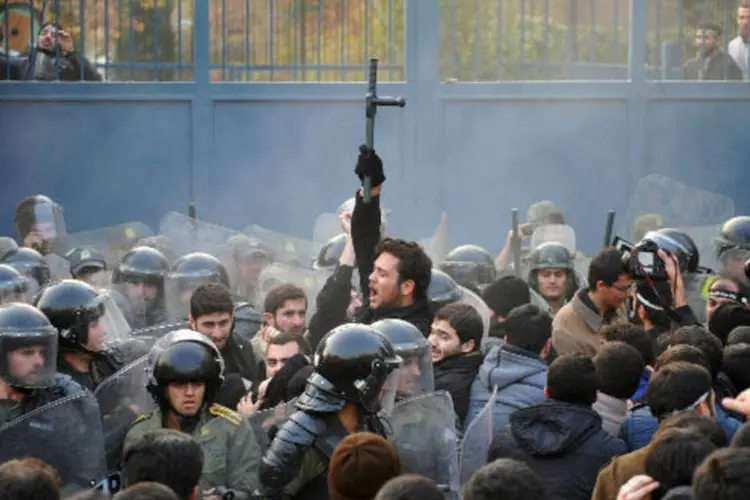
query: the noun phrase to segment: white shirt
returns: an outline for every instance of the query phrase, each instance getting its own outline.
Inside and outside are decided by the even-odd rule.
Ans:
[[[747,60],[748,58],[748,42],[743,40],[742,38],[738,36],[729,43],[728,48],[728,52],[742,71],[746,80],[748,76]]]

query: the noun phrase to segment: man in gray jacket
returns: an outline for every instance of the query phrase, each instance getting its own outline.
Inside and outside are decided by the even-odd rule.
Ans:
[[[532,304],[526,304],[512,310],[504,323],[505,335],[505,345],[495,347],[487,354],[471,387],[469,411],[464,422],[464,429],[468,426],[487,403],[495,387],[499,388],[493,415],[494,434],[502,432],[507,425],[511,414],[518,410],[542,403],[545,399],[544,390],[547,380],[547,365],[545,361],[550,351],[550,340],[552,328],[552,318],[547,312]]]

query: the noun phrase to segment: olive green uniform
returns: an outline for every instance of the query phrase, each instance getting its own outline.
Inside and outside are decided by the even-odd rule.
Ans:
[[[197,441],[204,454],[203,472],[199,484],[201,491],[206,491],[218,487],[224,487],[249,496],[257,489],[258,466],[260,458],[260,450],[254,435],[244,420],[238,413],[214,403],[209,409],[201,412],[199,423],[191,434]],[[162,428],[163,417],[159,409],[150,413],[139,416],[125,436],[124,447],[126,448],[145,433]]]

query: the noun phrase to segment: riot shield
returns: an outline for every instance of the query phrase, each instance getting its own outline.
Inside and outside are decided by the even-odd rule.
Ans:
[[[714,269],[717,264],[714,253],[713,244],[714,238],[723,223],[735,215],[734,201],[728,196],[685,184],[674,179],[653,173],[641,179],[636,186],[630,198],[629,205],[622,225],[618,226],[618,234],[631,241],[633,229],[650,215],[660,216],[665,227],[682,230],[692,237],[700,253],[700,265]],[[656,227],[644,229],[660,229]]]
[[[395,405],[389,417],[392,429],[391,440],[399,453],[403,474],[412,473],[428,477],[457,497],[459,490],[458,437],[456,431],[456,417],[451,397],[446,391],[441,391],[404,400]]]
[[[56,469],[60,475],[62,483],[62,489],[68,492],[87,488],[104,477],[106,473],[103,436],[99,410],[95,399],[88,391],[75,395],[62,398],[30,411],[0,427],[0,463],[8,460],[29,457],[39,458]]]
[[[270,248],[273,254],[273,261],[277,262],[306,268],[311,267],[316,256],[314,245],[312,241],[273,231],[269,229],[256,225],[249,225],[243,229],[242,233],[248,236],[253,240],[261,242],[269,248]]]
[[[167,213],[160,219],[159,234],[169,240],[173,251],[179,256],[195,252],[204,252],[215,256],[224,262],[227,248],[226,243],[234,235],[240,232],[198,219],[194,219],[178,212],[171,211]]]
[[[494,387],[493,393],[484,407],[473,421],[468,425],[464,434],[461,446],[460,467],[460,484],[463,485],[467,483],[475,472],[487,463],[488,454],[494,436],[493,421],[493,412],[497,396],[498,387]]]
[[[110,226],[67,234],[64,239],[65,253],[75,248],[85,248],[94,249],[103,254],[110,269],[116,265],[124,254],[134,246],[142,238],[152,237],[154,233],[144,222],[133,221]]]
[[[460,301],[468,304],[474,307],[479,314],[482,320],[484,328],[482,341],[484,342],[489,335],[490,326],[491,322],[492,312],[481,297],[469,289],[459,285],[462,297],[461,297]]]
[[[246,417],[246,420],[256,438],[261,451],[261,455],[264,455],[270,445],[277,430],[297,411],[296,404],[297,398],[280,404],[272,408],[265,410],[256,412]]]
[[[115,469],[117,461],[121,455],[121,449],[126,434],[132,423],[138,415],[155,410],[156,406],[153,399],[146,389],[148,378],[146,369],[148,358],[146,354],[122,368],[118,372],[104,380],[93,393],[98,402],[101,415],[108,469],[111,471]]]
[[[450,235],[448,227],[448,221],[447,212],[442,212],[440,221],[430,237],[420,240],[419,243],[430,258],[435,266],[444,261],[452,247]]]

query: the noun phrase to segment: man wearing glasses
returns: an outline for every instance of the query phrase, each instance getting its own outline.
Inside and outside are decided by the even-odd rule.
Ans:
[[[625,304],[633,289],[634,281],[628,273],[627,262],[623,261],[622,253],[615,248],[607,248],[599,251],[591,261],[588,272],[588,287],[578,290],[572,300],[560,309],[553,321],[552,344],[558,355],[578,353],[594,356],[602,342],[599,332],[603,327],[614,324],[627,323],[627,313]]]

